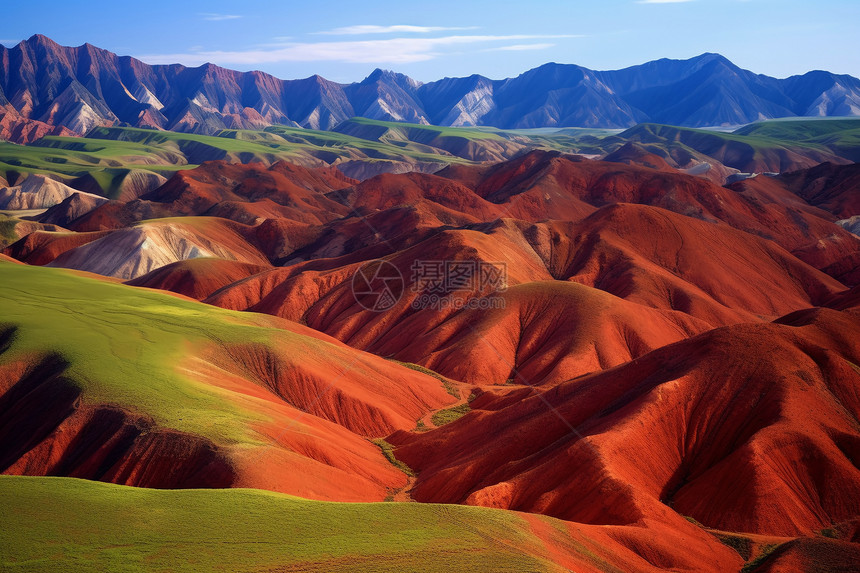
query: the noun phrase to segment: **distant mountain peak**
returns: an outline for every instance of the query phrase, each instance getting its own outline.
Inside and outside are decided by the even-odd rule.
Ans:
[[[54,41],[50,38],[44,35],[40,34],[33,34],[30,38],[22,42],[27,43],[35,44],[39,43],[55,45],[59,45]]]
[[[414,88],[420,87],[421,83],[404,74],[390,70],[380,68],[376,68],[360,83],[364,84],[368,84],[380,81],[388,81],[408,85]]]
[[[712,52],[705,52],[691,59],[693,61],[712,61],[716,60],[728,62],[730,61],[722,55],[718,53]]]

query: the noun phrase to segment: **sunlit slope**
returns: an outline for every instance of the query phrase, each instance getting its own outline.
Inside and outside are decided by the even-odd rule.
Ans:
[[[87,277],[69,271],[0,263],[0,473],[35,475],[66,475],[148,487],[259,487],[319,499],[378,501],[406,484],[406,476],[387,461],[369,438],[384,436],[396,428],[411,429],[422,415],[454,401],[437,379],[355,350],[298,324],[259,315],[230,312],[173,296]]]
[[[533,532],[529,520],[515,513],[469,507],[400,503],[356,504],[316,502],[257,490],[148,490],[63,478],[30,478],[1,476],[0,495],[4,524],[0,531],[0,567],[5,571],[68,571],[223,571],[234,572],[276,570],[365,572],[444,571],[567,571],[551,561],[549,550]]]

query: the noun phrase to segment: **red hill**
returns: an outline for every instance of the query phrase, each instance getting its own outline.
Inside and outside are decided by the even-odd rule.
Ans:
[[[835,165],[831,163],[824,163],[814,167],[781,175],[778,180],[782,184],[788,189],[809,203],[825,210],[841,219],[860,214],[860,194],[857,190],[860,185],[860,164],[840,165]]]
[[[345,207],[325,197],[325,193],[352,185],[356,182],[344,176],[334,168],[320,168],[310,169],[283,162],[276,163],[270,167],[254,163],[245,165],[229,164],[222,161],[206,162],[196,169],[178,172],[161,187],[143,196],[142,199],[169,204],[172,212],[178,215],[205,215],[222,203],[244,204],[250,203],[248,212],[255,215],[278,216],[308,223],[326,222],[346,213]],[[256,202],[263,202],[264,206],[257,206]]]
[[[742,319],[751,320],[756,316],[773,317],[814,304],[823,298],[842,289],[840,283],[800,261],[774,243],[718,223],[709,223],[660,209],[636,205],[617,204],[602,209],[578,225],[565,250],[555,249],[557,272],[571,280],[597,287],[627,299],[651,306],[682,311],[717,325]]]
[[[533,385],[556,383],[627,362],[654,349],[709,329],[708,325],[679,312],[655,310],[622,300],[599,290],[569,282],[545,281],[518,285],[499,295],[502,307],[488,310],[465,310],[452,315],[432,329],[423,330],[418,325],[430,323],[432,312],[428,311],[411,316],[397,326],[403,337],[388,336],[374,350],[383,355],[392,354],[403,361],[419,363],[449,377],[478,385],[513,383]]]
[[[215,258],[199,258],[184,260],[156,268],[150,272],[126,283],[130,285],[172,291],[198,300],[202,300],[224,286],[234,283],[240,280],[268,269],[267,266]]]
[[[364,181],[353,188],[330,195],[360,212],[368,212],[402,206],[410,206],[435,217],[446,224],[462,225],[478,221],[491,220],[502,216],[503,209],[476,195],[473,191],[461,184],[438,176],[420,173],[408,173],[404,174],[383,174]]]
[[[44,265],[49,263],[65,252],[87,244],[105,236],[106,232],[79,233],[69,232],[58,232],[36,231],[27,235],[5,249],[4,253],[20,261],[34,265]]]
[[[388,439],[398,444],[397,455],[421,473],[414,495],[419,500],[474,504],[538,512],[588,524],[622,524],[653,520],[678,528],[684,514],[717,529],[778,535],[804,535],[860,514],[860,471],[855,465],[860,439],[856,423],[860,405],[856,389],[860,381],[855,365],[860,358],[860,325],[855,314],[819,309],[795,313],[774,324],[740,325],[721,328],[655,351],[618,368],[562,384],[545,391],[526,389],[508,397],[485,394],[471,404],[475,411],[456,422],[425,434],[397,434]]]

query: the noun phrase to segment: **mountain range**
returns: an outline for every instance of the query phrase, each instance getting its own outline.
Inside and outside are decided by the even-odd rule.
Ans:
[[[285,81],[260,71],[242,72],[207,64],[192,69],[179,64],[152,65],[87,44],[67,48],[42,35],[35,35],[11,48],[0,46],[0,136],[25,143],[47,134],[83,134],[98,126],[122,125],[207,134],[230,128],[258,129],[275,124],[330,130],[352,117],[449,126],[490,126],[508,129],[548,127],[626,128],[645,121],[691,127],[744,124],[768,118],[802,116],[860,116],[860,79],[817,70],[783,80],[743,70],[719,54],[708,53],[686,60],[662,59],[616,71],[595,71],[577,65],[549,63],[510,79],[494,80],[478,75],[421,83],[403,74],[377,69],[361,82],[342,85],[319,76]]]

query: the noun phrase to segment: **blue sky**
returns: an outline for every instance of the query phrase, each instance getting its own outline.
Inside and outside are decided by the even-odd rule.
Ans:
[[[781,78],[819,68],[860,77],[860,3],[855,0],[641,0],[421,1],[243,1],[149,0],[145,2],[28,0],[7,2],[0,11],[0,42],[8,46],[39,32],[64,45],[92,44],[151,63],[198,65],[206,61],[241,70],[259,69],[285,79],[320,75],[339,82],[359,81],[376,67],[398,70],[422,81],[478,73],[495,79],[510,77],[546,62],[574,63],[595,69],[616,69],[663,57],[684,59],[706,52],[719,52],[744,68]]]

